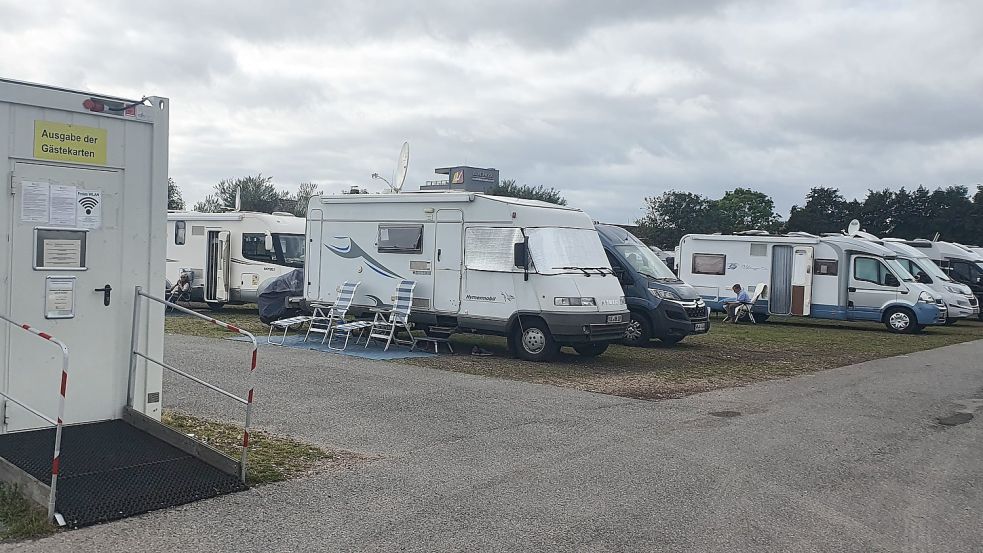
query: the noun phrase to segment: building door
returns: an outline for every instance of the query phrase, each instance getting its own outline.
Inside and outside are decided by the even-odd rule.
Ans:
[[[435,311],[457,313],[460,307],[461,271],[463,255],[463,243],[462,239],[463,223],[463,211],[454,209],[441,209],[436,212],[436,222],[432,305]]]
[[[205,276],[205,302],[224,303],[229,300],[230,278],[230,231],[209,229],[207,237]]]
[[[131,320],[133,292],[122,283],[131,271],[123,254],[123,233],[119,231],[119,221],[127,215],[119,211],[124,194],[122,170],[85,169],[37,163],[16,163],[13,176],[14,193],[2,225],[9,237],[10,259],[6,286],[0,293],[6,295],[9,317],[42,330],[65,342],[71,351],[65,418],[66,423],[116,418],[126,398],[125,382],[117,378],[116,367],[127,365],[129,335],[121,332],[120,319]],[[62,360],[60,349],[6,324],[0,331],[5,337],[2,389],[8,394],[53,418],[57,415]],[[10,401],[3,401],[3,432],[45,427],[49,424]]]

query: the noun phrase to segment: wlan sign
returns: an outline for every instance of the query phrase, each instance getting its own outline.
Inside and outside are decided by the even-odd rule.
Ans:
[[[107,160],[107,130],[103,129],[35,120],[34,158],[90,164],[105,165]]]

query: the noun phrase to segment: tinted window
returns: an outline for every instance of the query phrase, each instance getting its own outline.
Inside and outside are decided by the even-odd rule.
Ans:
[[[186,241],[186,221],[175,221],[175,228],[174,243],[177,245],[184,245]]]
[[[867,258],[856,258],[855,265],[854,276],[856,280],[870,282],[887,287],[887,275],[891,274],[887,267],[881,262],[875,259]]]
[[[388,253],[405,253],[410,254],[417,253],[422,253],[423,231],[423,225],[379,225],[378,238],[378,251]]]
[[[275,263],[276,259],[274,252],[268,251],[265,246],[265,233],[244,233],[242,236],[242,254],[246,259],[271,263]]]
[[[692,262],[693,274],[724,275],[726,267],[726,256],[719,254],[693,254]]]

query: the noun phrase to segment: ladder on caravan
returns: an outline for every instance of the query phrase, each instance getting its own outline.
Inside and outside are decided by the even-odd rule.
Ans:
[[[18,488],[26,498],[47,510],[48,518],[58,524],[74,528],[118,519],[247,489],[246,470],[253,391],[252,378],[256,367],[257,341],[250,332],[145,293],[138,286],[135,291],[128,398],[120,419],[65,425],[63,421],[66,392],[70,390],[71,362],[69,348],[57,338],[0,314],[0,326],[21,328],[42,340],[37,345],[53,344],[62,350],[62,372],[57,386],[59,411],[56,417],[43,412],[6,393],[0,393],[0,399],[16,404],[46,423],[44,428],[0,434],[0,479]],[[246,397],[241,397],[141,352],[137,330],[141,321],[141,299],[164,305],[246,337],[252,342]],[[245,406],[241,456],[235,459],[132,408],[134,373],[138,358],[157,365]]]

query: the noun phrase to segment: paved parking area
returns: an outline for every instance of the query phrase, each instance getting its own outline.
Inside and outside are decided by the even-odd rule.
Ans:
[[[296,350],[262,350],[257,388],[257,425],[327,446],[376,454],[381,458],[345,471],[314,476],[105,525],[60,534],[42,541],[6,546],[14,550],[37,551],[408,551],[540,550],[815,551],[974,550],[983,542],[983,462],[983,340],[801,377],[659,402],[639,401],[513,381],[497,380],[387,362],[360,360]],[[242,389],[244,345],[227,341],[169,335],[168,360],[231,388]],[[171,380],[165,388],[165,404],[194,413],[232,420],[233,406]],[[940,425],[937,419],[960,412],[973,413],[975,418],[957,426]]]

